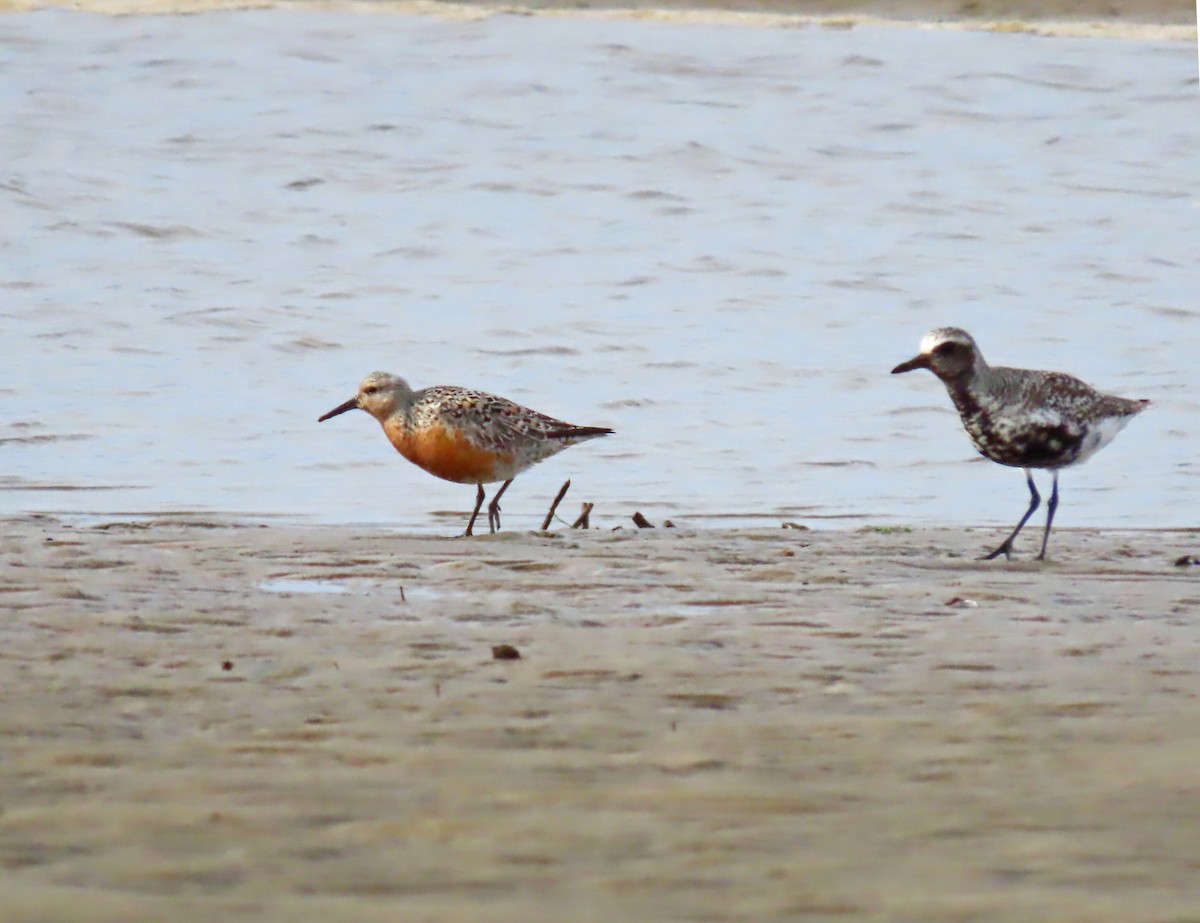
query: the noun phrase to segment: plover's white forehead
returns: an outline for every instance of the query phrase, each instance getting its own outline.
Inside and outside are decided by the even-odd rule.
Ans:
[[[959,328],[949,327],[944,327],[932,330],[924,336],[920,344],[919,352],[923,355],[928,355],[941,344],[947,342],[956,342],[972,347],[976,346],[973,339],[966,331]]]

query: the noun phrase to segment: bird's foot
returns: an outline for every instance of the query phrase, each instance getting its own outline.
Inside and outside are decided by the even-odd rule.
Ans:
[[[977,560],[992,560],[1003,554],[1007,560],[1011,561],[1012,557],[1012,545],[1011,541],[1006,541],[991,552],[982,556]]]
[[[493,503],[488,506],[489,531],[494,534],[500,529],[500,509],[499,505]]]

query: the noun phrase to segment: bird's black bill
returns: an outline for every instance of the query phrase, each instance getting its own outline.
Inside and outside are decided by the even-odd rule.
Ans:
[[[349,400],[318,418],[318,422],[322,422],[343,413],[354,409],[358,409],[357,397]]]
[[[905,373],[920,368],[928,369],[930,367],[929,362],[929,357],[925,355],[919,355],[911,359],[898,365],[892,370],[891,374]]]

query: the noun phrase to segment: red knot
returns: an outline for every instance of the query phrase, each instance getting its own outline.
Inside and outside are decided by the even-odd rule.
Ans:
[[[1003,553],[1010,560],[1013,542],[1041,502],[1030,469],[1050,469],[1053,473],[1053,490],[1047,506],[1047,518],[1038,560],[1044,560],[1053,517],[1058,504],[1058,469],[1081,463],[1110,442],[1121,429],[1151,402],[1103,394],[1074,377],[1063,373],[988,366],[973,338],[960,328],[936,328],[922,339],[919,355],[893,368],[893,375],[921,368],[930,370],[944,383],[977,450],[984,456],[1003,465],[1024,468],[1031,497],[1030,505],[1013,531],[1000,546],[983,558],[990,561]]]
[[[470,536],[485,497],[484,483],[504,482],[488,504],[489,531],[494,532],[500,527],[500,498],[518,473],[574,444],[614,432],[609,428],[572,425],[490,393],[453,386],[437,386],[414,391],[403,378],[383,372],[373,372],[361,382],[357,395],[319,418],[319,423],[353,409],[365,410],[378,420],[394,448],[409,461],[437,477],[457,483],[478,484],[477,499],[464,535]]]

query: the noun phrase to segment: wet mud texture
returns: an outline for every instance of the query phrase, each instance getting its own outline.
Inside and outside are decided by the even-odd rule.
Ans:
[[[1194,532],[1056,532],[1048,565],[1030,563],[1031,538],[1013,564],[973,560],[1002,537],[1001,530],[736,531],[672,529],[502,534],[468,541],[329,527],[259,527],[185,516],[83,527],[47,517],[12,517],[0,528],[0,919],[29,921],[562,920],[1190,920],[1200,902],[1200,714],[1196,711],[1199,568],[1184,563],[1200,546]],[[493,656],[505,644],[520,657]]]

